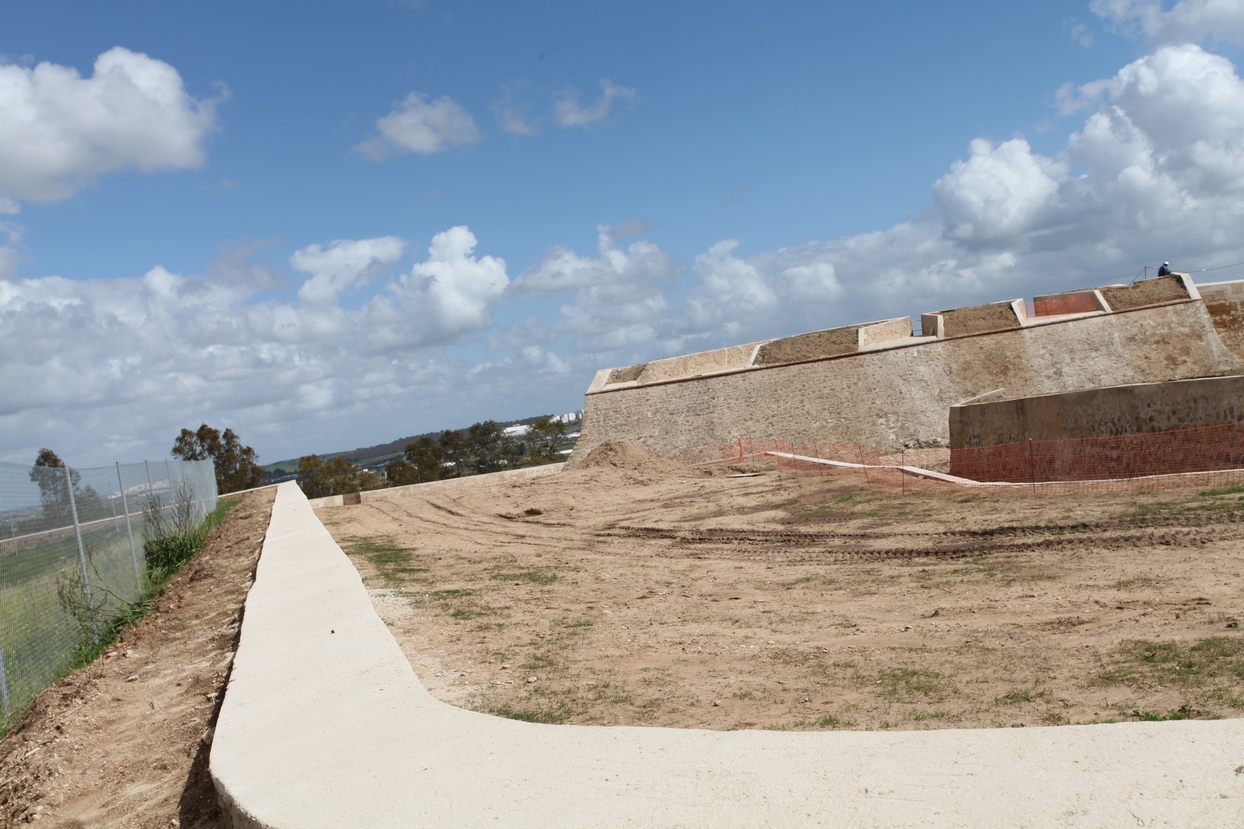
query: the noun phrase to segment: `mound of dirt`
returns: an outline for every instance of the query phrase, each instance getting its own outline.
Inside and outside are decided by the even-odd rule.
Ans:
[[[1188,299],[1189,295],[1181,280],[1177,277],[1169,276],[1135,282],[1131,285],[1102,287],[1100,290],[1113,311],[1127,310],[1162,303]]]
[[[624,442],[605,442],[593,449],[575,469],[610,469],[636,473],[646,478],[681,477],[705,477],[709,473],[662,456],[641,445]]]
[[[793,336],[775,340],[760,347],[755,360],[755,365],[774,365],[805,360],[811,360],[857,352],[860,326],[856,325]]]

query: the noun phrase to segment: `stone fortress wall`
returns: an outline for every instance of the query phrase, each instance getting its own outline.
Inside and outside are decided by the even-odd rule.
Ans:
[[[879,449],[948,444],[950,407],[982,399],[1003,400],[1127,384],[1160,382],[1240,373],[1240,352],[1227,347],[1215,326],[1244,316],[1244,286],[1237,293],[1215,287],[1215,315],[1189,275],[1179,275],[1034,298],[1031,308],[1021,299],[922,315],[922,336],[914,336],[910,318],[898,318],[730,347],[598,372],[586,395],[582,435],[570,460],[572,465],[605,440],[636,442],[665,454],[730,443],[742,435],[795,442],[857,443]],[[1227,329],[1229,341],[1244,344],[1238,326]]]

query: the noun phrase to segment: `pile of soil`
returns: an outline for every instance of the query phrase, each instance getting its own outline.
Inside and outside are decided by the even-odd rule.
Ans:
[[[943,333],[946,338],[956,337],[979,333],[1013,329],[1021,327],[1010,302],[1003,302],[942,312],[943,320]]]
[[[772,365],[823,358],[856,352],[858,348],[858,325],[816,332],[774,340],[765,344],[758,350],[754,365]]]
[[[1112,310],[1116,311],[1127,310],[1152,305],[1189,299],[1188,294],[1181,280],[1176,277],[1170,276],[1141,281],[1130,285],[1105,287],[1100,290]]]
[[[592,450],[574,469],[599,469],[618,470],[636,474],[642,478],[652,480],[674,477],[684,478],[708,476],[708,472],[688,466],[677,461],[664,457],[641,445],[624,442],[612,441],[603,443]]]
[[[236,644],[243,606],[269,520],[275,489],[248,493],[211,534],[198,555],[173,579],[156,601],[153,613],[126,630],[115,646],[89,666],[61,679],[39,696],[0,742],[0,827],[42,822],[64,827],[223,827],[224,823],[207,767],[210,746]]]

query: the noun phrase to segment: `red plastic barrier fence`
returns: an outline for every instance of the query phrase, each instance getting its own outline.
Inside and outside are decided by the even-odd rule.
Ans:
[[[979,481],[1034,483],[1123,479],[1227,470],[1244,467],[1244,431],[1238,423],[1173,431],[1091,438],[1033,441],[982,447],[952,449],[949,474]]]

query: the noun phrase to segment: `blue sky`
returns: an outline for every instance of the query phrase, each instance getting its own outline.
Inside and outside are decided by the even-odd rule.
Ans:
[[[28,463],[46,445],[77,466],[164,457],[180,427],[231,426],[268,461],[373,443],[434,429],[578,408],[597,368],[854,322],[1131,279],[1148,263],[1194,270],[1244,261],[1244,87],[1236,68],[1244,32],[1244,3],[1215,0],[949,4],[444,2],[113,4],[17,1],[0,8],[0,460]]]

